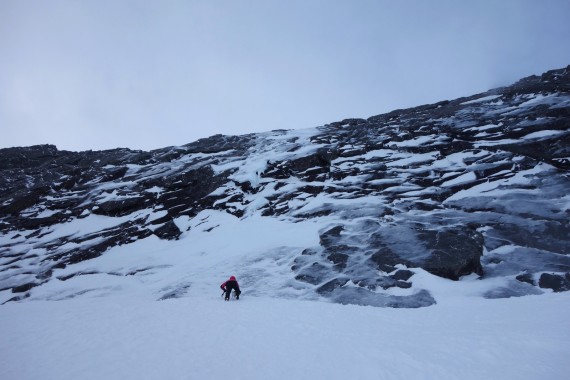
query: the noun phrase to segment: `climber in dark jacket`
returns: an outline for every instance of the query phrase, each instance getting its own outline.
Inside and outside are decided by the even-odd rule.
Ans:
[[[241,293],[238,282],[237,281],[235,277],[236,276],[231,276],[227,281],[223,283],[220,287],[225,293],[225,300],[229,302],[230,295],[232,290],[234,290],[236,295],[236,299],[239,300],[239,296]]]

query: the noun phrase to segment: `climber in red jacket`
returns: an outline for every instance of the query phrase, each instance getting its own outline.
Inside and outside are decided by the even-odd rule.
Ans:
[[[235,291],[236,299],[239,300],[239,296],[241,293],[238,282],[237,281],[235,276],[231,276],[227,281],[223,283],[220,287],[225,293],[225,300],[229,302],[230,295],[232,290],[234,290]]]

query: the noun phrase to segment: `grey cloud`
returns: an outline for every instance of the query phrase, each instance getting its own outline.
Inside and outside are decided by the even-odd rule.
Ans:
[[[65,150],[103,149],[121,146],[144,149],[182,144],[217,133],[238,134],[282,128],[286,129],[311,127],[349,117],[366,117],[396,109],[467,95],[510,83],[522,77],[570,64],[570,25],[567,21],[570,5],[567,1],[373,1],[247,1],[194,2],[182,1],[24,1],[9,0],[0,2],[0,122],[3,146],[52,143]]]

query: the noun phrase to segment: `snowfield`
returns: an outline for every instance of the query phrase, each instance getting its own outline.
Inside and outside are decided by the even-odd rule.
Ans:
[[[185,232],[178,241],[163,241],[153,236],[128,245],[111,248],[105,255],[54,272],[58,279],[38,287],[29,302],[11,302],[0,307],[0,379],[133,379],[406,379],[565,379],[570,367],[567,359],[570,348],[570,292],[496,300],[482,298],[483,294],[504,284],[503,278],[480,280],[474,274],[457,282],[434,276],[420,269],[415,269],[414,282],[419,288],[428,288],[437,301],[437,305],[416,309],[379,308],[328,303],[289,279],[291,262],[301,247],[317,243],[319,229],[326,227],[325,221],[317,219],[296,223],[270,218],[251,217],[242,220],[218,211],[207,211],[193,218],[179,218],[176,222]],[[218,286],[231,274],[237,275],[244,292],[239,301],[223,302]],[[411,290],[394,289],[396,296]],[[84,220],[99,223],[101,216]]]
[[[417,309],[394,309],[331,304],[288,282],[290,261],[301,247],[317,243],[318,230],[327,225],[317,219],[300,223],[289,223],[284,220],[254,217],[241,220],[221,212],[209,211],[192,218],[181,218],[175,222],[184,230],[191,227],[178,241],[165,241],[152,237],[112,249],[103,256],[56,271],[59,280],[50,282],[37,289],[30,302],[8,303],[0,307],[0,379],[174,379],[474,379],[564,379],[570,367],[566,358],[570,348],[570,293],[564,293],[495,300],[482,298],[482,294],[502,284],[503,279],[482,281],[471,275],[457,282],[434,276],[417,268],[413,281],[421,288],[428,288],[437,301],[435,306]],[[223,302],[218,286],[231,274],[238,275],[244,294],[239,301]]]
[[[158,302],[143,296],[122,296],[83,298],[55,302],[43,301],[7,304],[0,308],[0,379],[121,379],[392,379],[502,379],[566,379],[570,368],[568,357],[570,346],[570,294],[564,293],[495,300],[466,297],[426,308],[414,309],[378,308],[247,296],[246,292],[240,301],[225,302],[214,292]]]
[[[105,379],[110,380],[173,379],[432,379],[566,379],[570,365],[567,359],[570,348],[570,293],[553,293],[547,289],[543,295],[503,299],[485,299],[483,294],[509,284],[501,277],[481,280],[474,274],[456,282],[435,276],[419,268],[414,269],[414,283],[420,288],[428,288],[438,304],[417,309],[399,309],[333,304],[291,279],[290,265],[302,247],[318,244],[318,232],[331,221],[316,219],[291,224],[284,219],[251,217],[242,220],[218,211],[206,211],[193,218],[182,217],[175,221],[185,233],[176,241],[163,241],[154,236],[126,245],[112,248],[105,255],[53,272],[57,279],[37,288],[27,302],[9,302],[0,307],[0,379]],[[223,302],[219,285],[233,274],[237,276],[244,292],[239,301]],[[91,229],[89,222],[99,224],[102,218],[93,216],[74,227]],[[394,295],[406,294],[414,289],[393,289]],[[66,234],[76,231],[65,224]],[[4,300],[12,294],[4,291]]]

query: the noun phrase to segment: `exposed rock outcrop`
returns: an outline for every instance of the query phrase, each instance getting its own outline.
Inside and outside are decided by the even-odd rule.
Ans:
[[[186,222],[205,210],[219,210],[239,218],[261,216],[294,222],[315,220],[322,224],[318,245],[303,248],[287,263],[291,284],[336,302],[378,306],[422,307],[437,301],[413,280],[419,271],[459,282],[465,275],[504,279],[503,285],[484,294],[488,299],[544,293],[543,289],[570,290],[570,235],[568,203],[570,159],[570,67],[519,80],[516,84],[467,97],[383,114],[364,119],[347,119],[305,131],[278,131],[240,136],[214,136],[185,145],[146,152],[123,149],[79,152],[60,151],[53,145],[0,149],[0,293],[11,294],[1,300],[23,301],[45,284],[58,279],[58,270],[100,257],[110,249],[145,239],[177,240],[190,228]],[[180,296],[190,287],[186,285],[162,292],[160,300]]]

